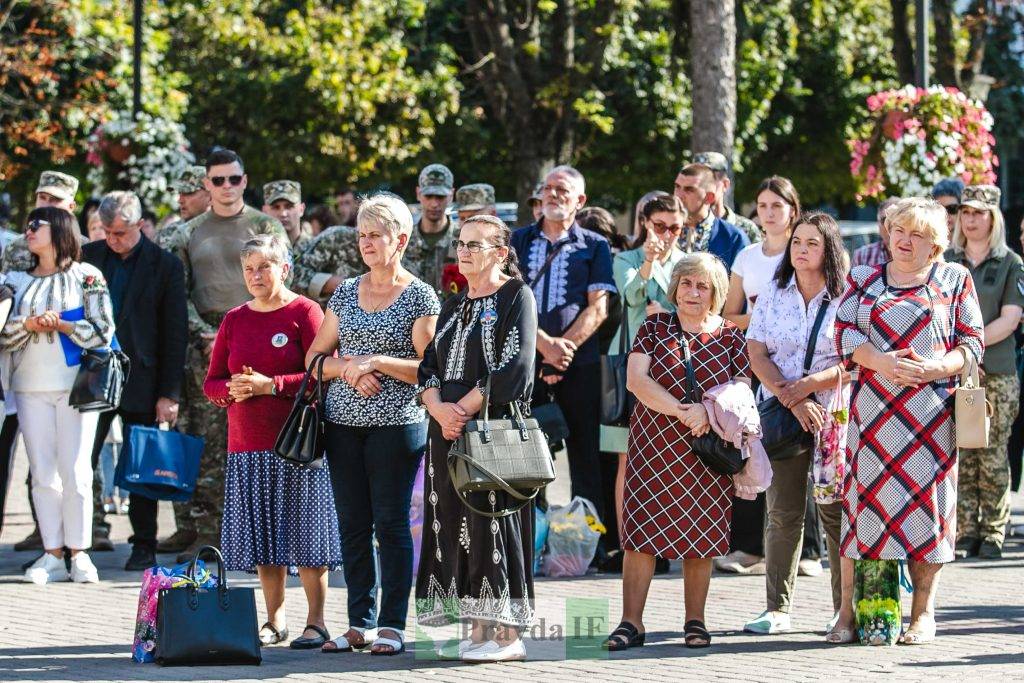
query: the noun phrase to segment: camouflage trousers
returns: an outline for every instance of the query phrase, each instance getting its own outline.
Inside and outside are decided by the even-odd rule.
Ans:
[[[989,541],[1001,546],[1004,539],[1006,525],[1010,517],[1010,476],[1007,447],[1011,429],[1019,409],[1020,389],[1018,377],[1014,374],[987,374],[981,382],[986,390],[986,398],[994,409],[989,435],[990,447],[981,449],[959,449],[957,521],[959,538],[969,537]]]
[[[189,501],[174,503],[176,525],[179,530],[195,530],[201,538],[216,539],[219,543],[224,497],[224,469],[226,464],[227,432],[227,411],[212,404],[202,392],[209,360],[199,349],[199,344],[190,344],[188,353],[182,402],[179,411],[179,428],[186,433],[201,437],[206,441],[200,464],[195,492]]]

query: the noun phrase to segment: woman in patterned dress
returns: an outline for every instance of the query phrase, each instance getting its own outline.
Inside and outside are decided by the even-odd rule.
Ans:
[[[683,560],[685,609],[684,640],[688,647],[707,647],[712,640],[705,626],[705,606],[712,570],[712,559],[728,552],[733,486],[731,477],[713,472],[691,451],[690,440],[711,430],[707,413],[702,403],[686,403],[687,385],[682,343],[689,346],[699,394],[736,379],[749,384],[749,370],[743,334],[720,315],[728,290],[728,278],[723,262],[708,252],[685,255],[673,270],[669,288],[677,312],[651,315],[637,333],[628,364],[628,389],[634,393],[638,402],[631,419],[624,498],[623,620],[604,644],[611,651],[644,645],[645,637],[642,615],[655,564],[655,556]]]
[[[414,557],[409,515],[413,486],[426,443],[425,415],[417,400],[417,372],[422,354],[433,336],[440,304],[432,287],[408,272],[400,263],[414,228],[411,213],[400,197],[382,192],[362,202],[357,215],[359,252],[370,272],[341,282],[330,299],[324,321],[307,355],[307,363],[316,353],[335,354],[324,362],[324,380],[330,380],[325,399],[326,447],[342,545],[343,569],[347,587],[348,631],[323,645],[322,652],[340,653],[367,648],[375,630],[370,654],[388,656],[403,653]],[[374,537],[378,540],[379,574],[374,560]]]
[[[853,559],[907,559],[914,587],[910,624],[902,642],[915,645],[935,639],[934,601],[941,564],[953,561],[956,536],[956,480],[957,462],[952,393],[957,384],[957,376],[969,356],[975,361],[983,357],[982,318],[970,275],[963,266],[943,262],[941,256],[949,241],[945,210],[931,199],[902,198],[886,215],[892,260],[878,267],[854,267],[836,317],[837,350],[850,369],[860,369],[852,390],[841,545],[842,555],[843,597],[836,630],[853,629]]]
[[[518,634],[532,623],[534,590],[532,577],[533,505],[509,516],[491,518],[472,512],[457,496],[447,470],[448,453],[468,421],[481,410],[486,381],[490,380],[490,416],[502,417],[514,401],[527,411],[534,379],[537,324],[536,304],[530,288],[520,279],[515,254],[509,247],[509,229],[497,217],[477,216],[463,223],[456,243],[459,269],[469,282],[467,290],[445,301],[439,317],[436,337],[427,349],[419,371],[420,384],[425,387],[421,399],[430,414],[428,461],[426,470],[423,543],[416,588],[417,617],[420,623],[429,626],[460,622],[471,624],[470,637],[459,642],[452,652],[442,649],[438,655],[475,663],[525,659],[525,648]],[[498,511],[515,503],[505,492],[469,494],[472,506]]]

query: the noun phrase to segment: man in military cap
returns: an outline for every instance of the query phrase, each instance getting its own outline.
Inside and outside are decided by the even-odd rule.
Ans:
[[[718,152],[702,152],[694,156],[694,163],[706,166],[712,170],[717,185],[716,192],[716,203],[711,207],[715,215],[725,221],[734,225],[746,234],[751,243],[760,242],[763,238],[760,228],[751,220],[740,215],[725,203],[725,199],[731,186],[731,181],[729,177],[729,165],[725,156]]]
[[[184,267],[188,315],[189,341],[183,397],[178,418],[186,432],[203,436],[206,442],[193,498],[185,503],[175,503],[176,532],[157,546],[157,552],[181,552],[179,561],[190,558],[201,545],[218,545],[223,504],[223,472],[226,459],[227,431],[226,411],[214,406],[204,397],[203,388],[209,357],[219,324],[228,311],[250,299],[239,260],[240,249],[248,239],[260,234],[274,234],[286,239],[285,230],[277,220],[245,204],[243,198],[247,178],[240,157],[233,151],[221,148],[211,153],[207,159],[203,184],[211,199],[210,209],[188,221],[158,232],[157,243],[179,257]]]
[[[497,216],[495,193],[493,186],[485,183],[477,183],[463,186],[458,189],[455,195],[455,206],[460,224],[473,216],[482,215]]]
[[[211,201],[210,193],[205,187],[204,182],[206,175],[206,168],[197,164],[185,169],[174,184],[174,188],[178,194],[179,216],[183,222],[190,220],[200,215],[209,209]]]
[[[985,324],[985,342],[982,383],[986,390],[986,398],[993,408],[988,448],[960,449],[957,491],[957,557],[977,556],[989,560],[1001,558],[1006,526],[1010,519],[1010,467],[1008,455],[1008,440],[1020,403],[1020,386],[1016,365],[1014,330],[1018,327],[1024,304],[1024,262],[1005,243],[1005,222],[999,208],[1001,192],[995,185],[972,185],[964,188],[960,197],[957,225],[951,247],[945,254],[945,261],[960,264],[970,271]]]
[[[421,207],[420,218],[412,233],[403,261],[404,266],[438,292],[442,290],[442,275],[445,265],[457,262],[452,244],[457,237],[457,230],[447,213],[453,197],[454,179],[452,172],[444,165],[435,163],[425,167],[419,175],[416,195]]]
[[[62,172],[50,170],[41,173],[35,193],[35,208],[52,207],[64,209],[73,214],[77,207],[75,199],[79,184],[77,178]],[[24,237],[21,236],[11,242],[4,251],[0,263],[0,272],[16,271],[29,271],[33,266],[33,260]],[[79,234],[79,240],[83,243],[87,240]]]
[[[302,230],[302,217],[305,212],[305,205],[301,199],[301,187],[299,182],[291,180],[276,180],[265,184],[263,188],[264,198],[263,212],[280,221],[288,235],[292,249],[293,259],[304,250],[311,240],[311,236]]]

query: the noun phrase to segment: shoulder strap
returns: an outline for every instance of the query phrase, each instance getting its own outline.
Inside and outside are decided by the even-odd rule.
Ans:
[[[695,372],[693,368],[691,355],[688,342],[685,333],[681,331],[680,336],[682,349],[684,357],[684,364],[687,377],[687,391],[686,389],[687,400],[690,404],[699,402],[700,397],[696,380]]]
[[[827,297],[823,297],[811,330],[804,359],[803,374],[805,375],[809,372],[813,359],[818,333],[823,322],[823,319],[830,303],[831,299]]]
[[[555,258],[564,246],[568,244],[570,240],[567,238],[555,244],[546,259],[544,263],[533,279],[528,283],[532,290],[548,270],[552,264]]]

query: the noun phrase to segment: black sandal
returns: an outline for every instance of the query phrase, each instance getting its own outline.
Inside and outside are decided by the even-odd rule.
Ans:
[[[699,620],[691,620],[684,625],[684,642],[687,648],[705,648],[710,646],[711,642],[711,636],[704,623]]]
[[[330,640],[330,635],[325,629],[313,624],[307,624],[304,630],[310,630],[315,631],[318,635],[311,637],[301,636],[292,641],[289,645],[291,649],[311,649],[320,648],[326,641]]]
[[[602,644],[603,648],[609,651],[620,651],[636,647],[640,647],[644,646],[646,633],[640,633],[636,626],[623,620]]]
[[[262,646],[268,646],[275,645],[284,641],[288,638],[289,633],[287,627],[279,631],[272,622],[268,621],[259,629],[259,640]],[[264,636],[264,630],[269,630],[271,633]]]

